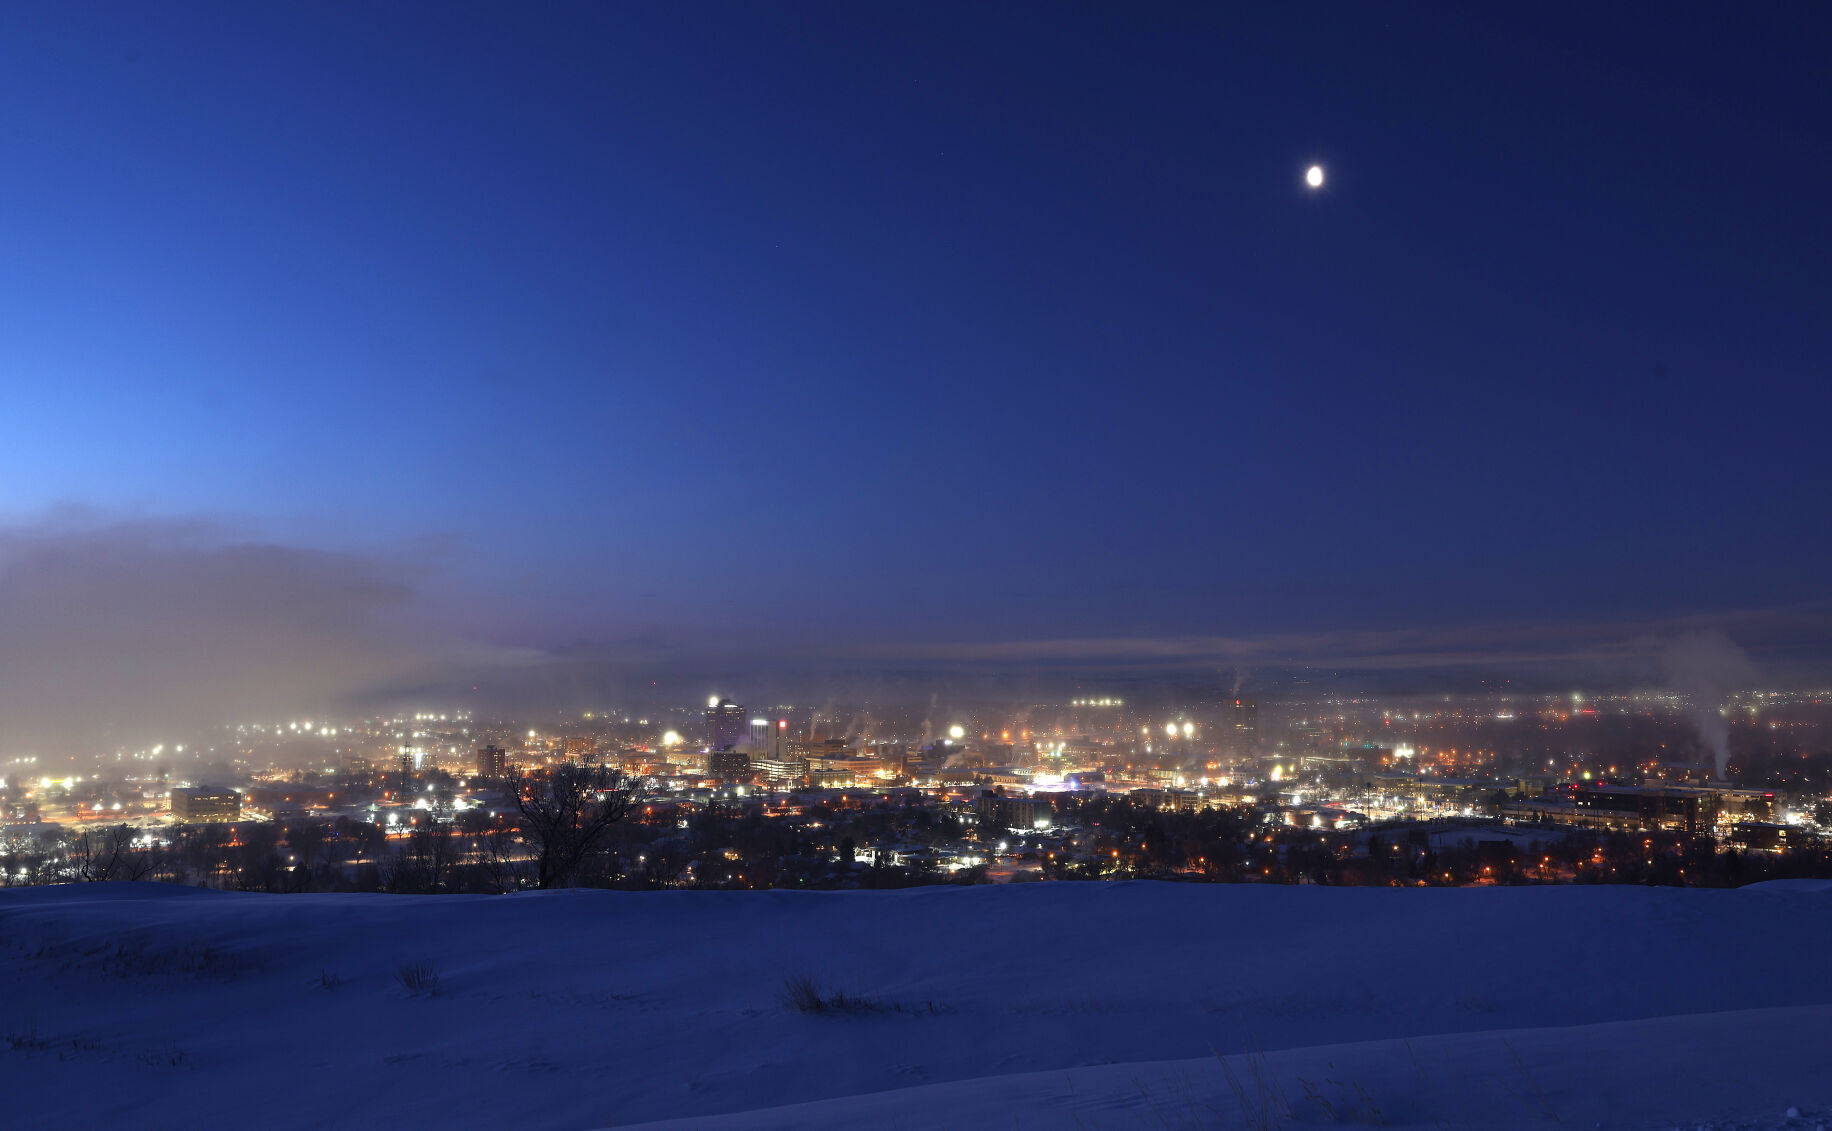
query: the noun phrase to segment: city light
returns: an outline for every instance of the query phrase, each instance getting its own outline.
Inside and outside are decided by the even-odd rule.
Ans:
[[[927,808],[926,821],[885,837],[915,838],[947,874],[975,856],[1008,874],[1028,872],[1038,859],[1077,859],[1077,846],[1054,838],[1043,857],[984,852],[974,828],[986,821],[1004,837],[1061,836],[1076,825],[1060,810],[1096,799],[1138,810],[1235,811],[1277,828],[1346,835],[1399,822],[1465,820],[1499,841],[1505,828],[1592,830],[1639,828],[1714,838],[1713,850],[1790,851],[1832,826],[1832,800],[1745,790],[1697,768],[1671,764],[1661,749],[1599,753],[1568,692],[1531,701],[1445,698],[1428,704],[1330,698],[1290,703],[1264,734],[1253,703],[1233,698],[1226,720],[1206,730],[1183,712],[1156,726],[1114,713],[1088,714],[1084,701],[1026,706],[1003,719],[972,715],[974,732],[1001,745],[969,744],[967,722],[949,723],[938,741],[920,740],[933,706],[823,709],[807,738],[790,738],[787,718],[749,712],[721,698],[710,712],[662,705],[651,711],[574,713],[561,730],[498,725],[491,743],[474,736],[472,720],[429,712],[397,718],[229,726],[229,748],[153,743],[122,751],[95,773],[43,773],[37,755],[13,755],[0,789],[0,817],[54,828],[127,823],[145,837],[198,820],[232,823],[354,820],[388,829],[390,837],[422,836],[430,824],[455,828],[459,814],[501,813],[500,781],[515,772],[539,780],[565,767],[600,764],[639,785],[655,829],[696,830],[691,814],[746,802],[759,805],[766,821],[819,813],[797,836],[844,822],[844,812],[876,806],[904,813]],[[1650,726],[1690,726],[1696,714],[1682,697],[1616,698],[1585,692],[1585,706]],[[282,740],[307,733],[325,739],[325,751],[307,774],[261,757],[300,756]],[[909,867],[915,856],[873,836],[854,835],[855,849],[876,866]],[[1732,726],[1765,728],[1785,716],[1786,702],[1764,697],[1767,712],[1754,723],[1739,700]],[[1096,845],[1109,836],[1107,817],[1076,834]],[[1533,728],[1495,727],[1498,712],[1536,721]],[[737,733],[711,730],[729,715],[740,723]],[[234,780],[199,779],[203,765]],[[768,872],[740,851],[751,876]]]

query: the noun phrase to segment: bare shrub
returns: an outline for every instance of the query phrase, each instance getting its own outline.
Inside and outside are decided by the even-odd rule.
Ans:
[[[785,978],[782,998],[786,1008],[797,1012],[815,1014],[840,1013],[867,1013],[884,1011],[887,1007],[877,999],[850,995],[838,990],[823,992],[812,976],[804,973],[791,975]]]
[[[1560,1122],[1559,1118],[1548,1094],[1512,1044],[1504,1040],[1503,1047],[1507,1049],[1515,1067],[1521,1086],[1517,1088],[1502,1084],[1503,1089],[1524,1102],[1531,1102],[1541,1117],[1551,1122]]]
[[[824,1012],[825,1003],[816,984],[810,975],[796,974],[784,978],[783,1001],[786,1007],[796,1012],[809,1013]]]
[[[416,996],[438,996],[443,990],[440,972],[435,963],[423,960],[399,966],[394,974],[394,979],[408,994]]]
[[[18,1028],[8,1032],[1,1037],[8,1048],[14,1051],[44,1051],[51,1043],[40,1035],[36,1019],[28,1019]]]
[[[1244,1125],[1254,1131],[1279,1131],[1292,1116],[1289,1104],[1264,1053],[1256,1047],[1245,1056],[1246,1078],[1237,1073],[1229,1058],[1218,1052],[1214,1053],[1229,1089],[1239,1106]]]
[[[28,958],[63,958],[63,969],[89,968],[110,976],[124,978],[170,976],[228,980],[246,972],[254,964],[244,956],[201,939],[186,939],[158,948],[146,934],[127,934],[90,945],[49,942]]]

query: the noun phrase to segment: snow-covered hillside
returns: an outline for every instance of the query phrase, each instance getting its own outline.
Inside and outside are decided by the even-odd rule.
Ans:
[[[500,897],[258,896],[121,884],[0,891],[0,1125],[30,1127],[93,1119],[149,1128],[226,1126],[599,1127],[668,1120],[681,1127],[1118,1127],[1378,1125],[1456,1128],[1564,1126],[1832,1126],[1832,883],[1794,882],[1726,891],[1595,887],[1423,890],[1127,884],[1053,884],[836,893],[571,892]],[[865,1005],[805,1013],[785,1004],[785,981],[800,974]]]

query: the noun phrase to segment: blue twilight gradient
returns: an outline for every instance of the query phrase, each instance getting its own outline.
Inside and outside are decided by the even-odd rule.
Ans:
[[[1680,6],[845,4],[38,4],[0,12],[0,513],[19,519],[65,501],[136,513],[221,515],[283,542],[409,555],[427,538],[429,583],[479,628],[527,643],[726,624],[814,641],[1236,633],[1694,613],[1826,599],[1832,347],[1832,102],[1824,82],[1832,12],[1826,5]],[[1330,170],[1321,193],[1301,185],[1311,161]]]

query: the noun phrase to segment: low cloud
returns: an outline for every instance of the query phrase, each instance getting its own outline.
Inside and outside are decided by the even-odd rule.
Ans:
[[[1832,637],[1832,606],[1816,603],[1778,608],[1736,610],[1695,616],[1613,621],[1525,622],[1236,636],[1161,636],[1056,638],[944,643],[854,651],[860,663],[876,659],[976,667],[1028,664],[1037,668],[1183,671],[1200,667],[1264,670],[1310,667],[1402,677],[1414,672],[1426,683],[1436,673],[1477,670],[1528,674],[1612,686],[1699,685],[1702,670],[1714,680],[1704,694],[1754,685],[1757,669],[1724,633],[1731,631],[1773,662],[1763,664],[1771,678],[1815,678],[1825,671],[1824,641]]]
[[[142,744],[228,721],[282,718],[347,705],[405,681],[423,680],[450,655],[420,617],[411,571],[400,562],[284,545],[243,536],[221,523],[195,519],[102,520],[87,514],[69,513],[0,528],[0,750],[93,750]]]
[[[481,642],[461,629],[466,611],[486,610],[498,624],[518,621],[513,594],[470,591],[423,566],[423,551],[362,555],[287,545],[211,519],[117,518],[69,512],[0,527],[0,753],[103,753],[173,740],[225,723],[365,713],[411,706],[470,706],[486,715],[533,717],[618,705],[645,709],[723,692],[805,702],[808,694],[918,704],[941,689],[1011,698],[1060,687],[1072,673],[1128,675],[1138,680],[1251,668],[1257,683],[1300,668],[1392,689],[1431,689],[1480,672],[1578,687],[1672,684],[1713,707],[1701,720],[1708,746],[1722,750],[1709,729],[1723,691],[1755,678],[1747,660],[1697,643],[1710,628],[1731,632],[1762,659],[1768,677],[1823,672],[1832,609],[1822,604],[1653,622],[1514,624],[1243,636],[1101,637],[872,645],[844,635],[796,635],[737,620],[721,631],[682,636],[603,631],[563,646],[524,637],[517,648]]]

